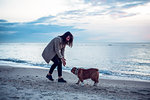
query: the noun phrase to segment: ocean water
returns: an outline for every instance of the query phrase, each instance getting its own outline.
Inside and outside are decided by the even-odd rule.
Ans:
[[[63,70],[67,71],[71,72],[70,71],[72,67],[85,68],[99,68],[100,78],[128,80],[133,80],[150,81],[150,43],[75,43],[73,47],[72,48],[66,47],[65,54],[65,56],[67,64],[65,67],[63,65]],[[50,64],[46,64],[46,63],[41,56],[42,52],[48,43],[0,43],[0,65],[6,65],[22,67],[39,67],[48,68],[52,65],[51,61]]]

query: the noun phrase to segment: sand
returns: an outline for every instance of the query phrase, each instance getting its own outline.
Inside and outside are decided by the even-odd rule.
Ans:
[[[50,69],[34,68],[23,68],[19,67],[5,66],[1,65],[0,68],[0,100],[150,100],[150,82],[142,81],[137,81],[117,80],[101,79],[101,76],[99,82],[99,83],[97,87],[93,86],[93,81],[89,80],[84,81],[85,85],[84,86],[75,84],[78,80],[76,76],[71,73],[63,71],[63,76],[66,81],[67,79],[67,83],[58,83],[57,80],[57,71],[54,71],[53,76],[53,78],[56,80],[53,82],[50,81],[45,77],[49,70]]]

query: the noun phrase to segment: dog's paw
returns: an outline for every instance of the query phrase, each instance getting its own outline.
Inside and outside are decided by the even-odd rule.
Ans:
[[[81,86],[84,86],[84,84],[85,83],[81,82]]]
[[[96,88],[98,83],[94,83],[93,87],[94,85]]]

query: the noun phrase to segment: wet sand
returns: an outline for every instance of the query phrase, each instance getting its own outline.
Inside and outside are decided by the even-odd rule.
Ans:
[[[19,67],[3,66],[1,64],[0,69],[0,100],[150,100],[150,82],[142,81],[115,80],[105,79],[101,79],[101,76],[99,82],[99,83],[97,87],[93,86],[93,81],[89,80],[84,81],[85,85],[84,86],[75,84],[78,80],[76,76],[71,73],[63,71],[63,76],[67,83],[58,83],[57,80],[57,71],[54,71],[53,75],[54,81],[54,82],[49,81],[46,77],[45,77],[49,70],[50,69],[34,68],[23,68]]]

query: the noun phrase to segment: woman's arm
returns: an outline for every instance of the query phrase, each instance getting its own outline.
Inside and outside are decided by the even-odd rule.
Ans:
[[[56,38],[58,39],[55,39],[54,44],[55,48],[54,46],[55,51],[59,58],[61,58],[61,60],[64,66],[66,65],[66,61],[64,57],[64,52],[65,48],[64,47],[61,51],[60,48],[61,48],[60,45],[60,39]]]
[[[61,49],[61,53],[64,58],[65,47]]]
[[[61,54],[60,45],[60,39],[58,38],[57,37],[54,41],[54,49],[59,58],[63,58],[63,55]]]

